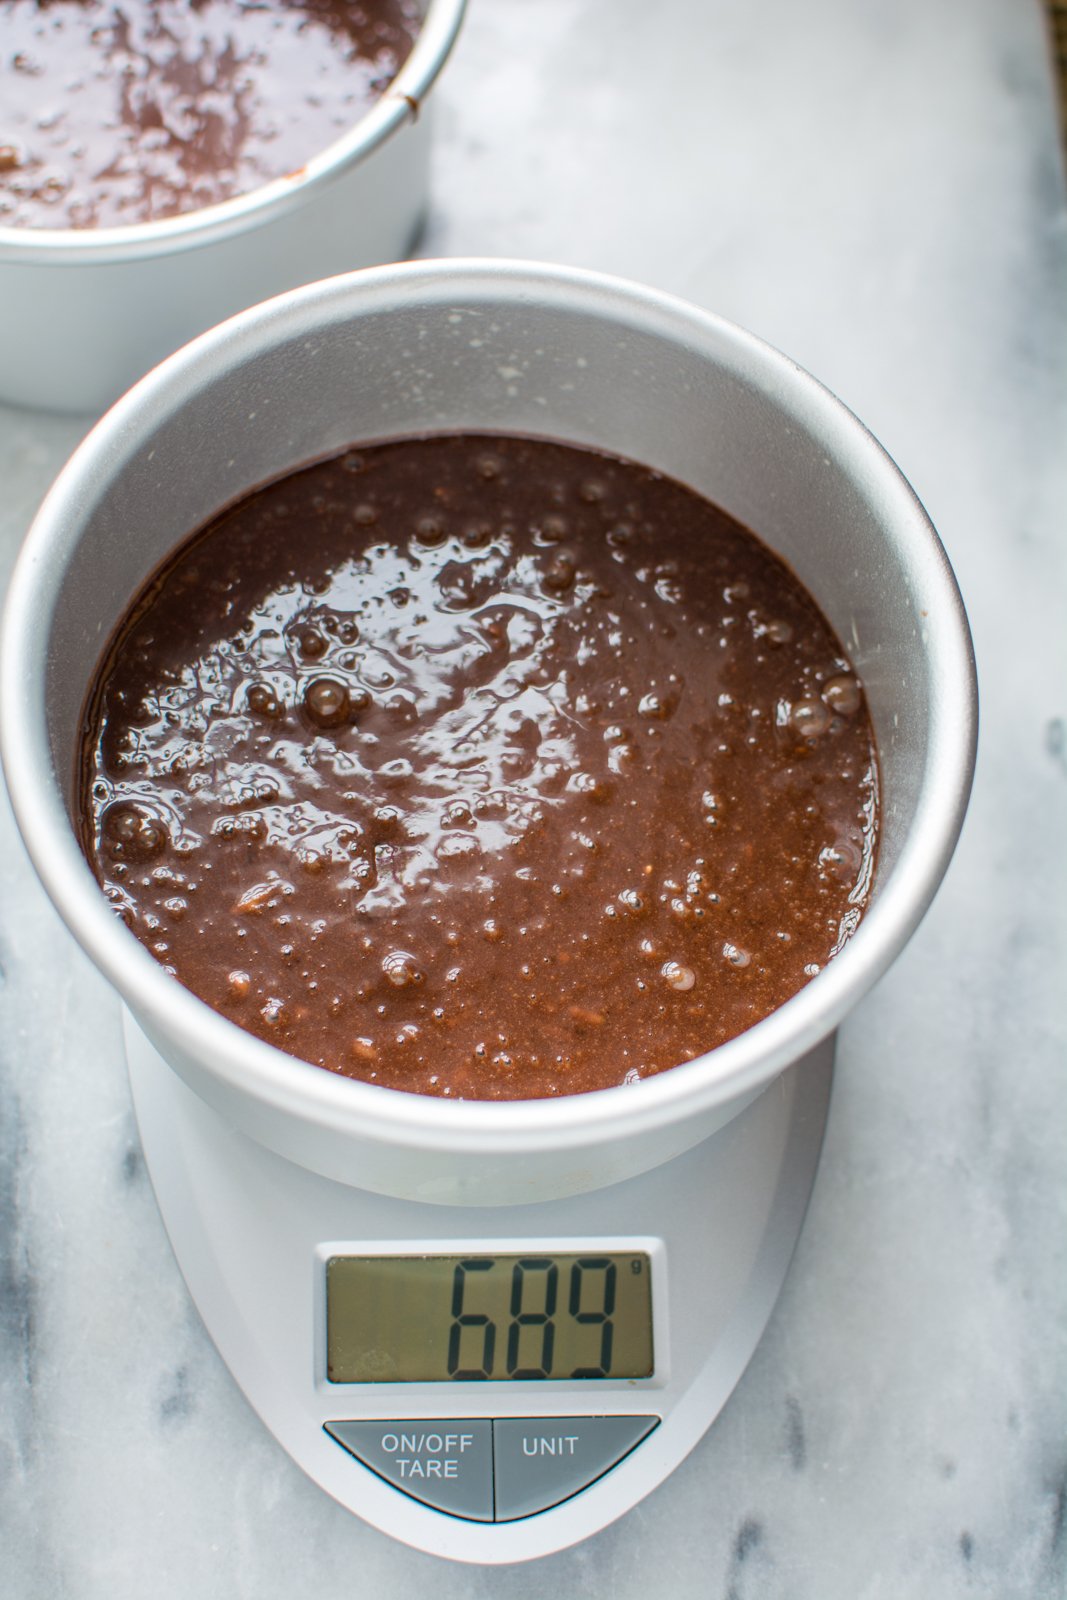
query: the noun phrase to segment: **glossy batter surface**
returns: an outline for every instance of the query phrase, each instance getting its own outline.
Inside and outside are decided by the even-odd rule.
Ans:
[[[208,206],[293,172],[353,126],[392,80],[410,50],[421,16],[413,0],[76,0],[0,0],[0,224],[50,228],[116,226],[154,220]]]
[[[829,626],[793,575],[753,536],[689,489],[633,464],[547,441],[466,435],[361,447],[260,490],[193,540],[149,593],[104,665],[85,754],[84,811],[87,847],[110,901],[162,964],[205,1000],[262,1038],[337,1072],[421,1093],[479,1098],[544,1097],[633,1081],[696,1056],[766,1016],[813,976],[854,928],[867,895],[876,842],[877,766],[863,694]]]

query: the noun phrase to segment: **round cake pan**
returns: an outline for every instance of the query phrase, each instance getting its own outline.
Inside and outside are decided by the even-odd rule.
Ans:
[[[208,332],[148,375],[104,417],[66,466],[39,512],[14,574],[6,613],[0,684],[3,760],[19,824],[41,878],[78,941],[118,990],[143,1030],[183,1079],[233,1125],[307,1168],[367,1189],[430,1202],[504,1204],[549,1199],[613,1183],[659,1164],[711,1134],[787,1067],[817,1047],[895,958],[925,912],[953,852],[971,785],[977,720],[974,666],[965,612],[945,554],[916,496],[872,436],[832,395],[784,356],[719,318],[638,286],[559,268],[489,261],[424,263],[369,270],[294,291]],[[757,1026],[707,1055],[635,1084],[552,1100],[465,1103],[411,1095],[344,1078],[293,1059],[228,1022],[168,976],[110,910],[75,839],[75,783],[87,689],[105,644],[145,580],[190,532],[246,490],[353,442],[459,429],[513,431],[604,448],[683,480],[753,529],[795,569],[833,623],[866,687],[880,753],[882,829],[871,903],[856,933],[807,987]]]
[[[427,200],[431,121],[427,97],[455,42],[467,0],[426,0],[424,19],[412,52],[385,93],[350,131],[291,175],[203,210],[133,226],[78,230],[0,227],[0,401],[67,412],[99,412],[167,354],[231,314],[295,286],[363,266],[402,259],[409,253],[419,229]]]

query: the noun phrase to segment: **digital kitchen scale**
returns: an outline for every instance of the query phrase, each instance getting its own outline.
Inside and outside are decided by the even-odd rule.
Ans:
[[[559,1201],[504,1208],[436,1206],[362,1192],[296,1166],[230,1127],[183,1083],[126,1016],[127,1057],[145,1158],[175,1254],[207,1329],[234,1377],[269,1429],[310,1478],[361,1518],[417,1549],[472,1563],[511,1563],[558,1551],[600,1530],[650,1492],[681,1462],[716,1417],[756,1348],[786,1274],[814,1179],[833,1079],[833,1038],[779,1077],[730,1123],[694,1149],[637,1178]]]

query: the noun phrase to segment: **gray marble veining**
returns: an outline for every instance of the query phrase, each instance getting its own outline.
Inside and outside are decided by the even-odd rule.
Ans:
[[[969,605],[979,662],[983,723],[975,794],[960,849],[938,901],[903,958],[844,1028],[824,1159],[792,1274],[756,1357],[721,1418],[674,1477],[629,1516],[586,1544],[536,1565],[493,1572],[449,1566],[399,1547],[335,1506],[300,1474],[250,1412],[207,1339],[174,1265],[141,1160],[123,1067],[117,1003],[66,935],[35,881],[0,800],[0,1592],[14,1600],[317,1596],[534,1597],[548,1590],[606,1600],[786,1600],[1056,1600],[1067,1592],[1067,1086],[1063,985],[1067,882],[1067,580],[1067,213],[1041,13],[1035,0],[770,0],[758,7],[720,0],[472,0],[468,28],[440,92],[434,204],[421,253],[527,255],[637,276],[729,315],[790,352],[856,409],[898,459],[939,526]],[[87,423],[0,410],[0,570],[5,577],[34,506]]]

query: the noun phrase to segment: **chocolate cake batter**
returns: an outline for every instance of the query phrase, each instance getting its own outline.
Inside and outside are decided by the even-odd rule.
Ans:
[[[829,626],[791,572],[752,535],[693,492],[640,466],[557,443],[483,435],[433,437],[358,448],[257,491],[194,538],[149,590],[108,655],[91,702],[82,791],[86,846],[110,902],[165,968],[223,1014],[283,1049],[338,1072],[422,1094],[479,1098],[539,1098],[634,1081],[701,1054],[763,1018],[813,977],[855,927],[868,891],[875,849],[878,769],[862,690]]]
[[[410,51],[421,17],[414,0],[45,0],[0,0],[0,224],[56,228],[104,227],[144,222],[206,207],[293,172],[355,124],[391,81]]]

